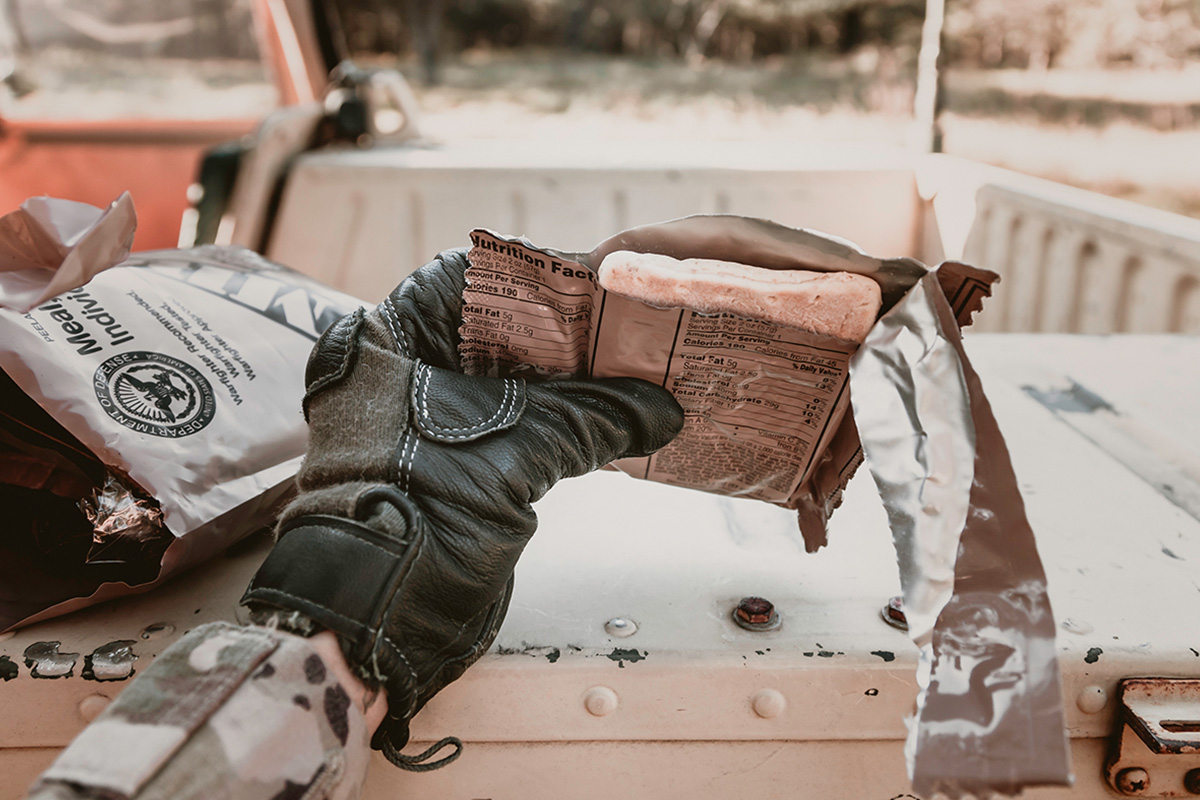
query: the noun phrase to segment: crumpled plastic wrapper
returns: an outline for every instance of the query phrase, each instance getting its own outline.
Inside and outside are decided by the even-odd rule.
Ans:
[[[616,466],[637,477],[770,501],[796,510],[808,550],[824,545],[827,520],[840,502],[842,489],[865,455],[892,527],[910,635],[920,650],[918,703],[906,748],[914,789],[922,795],[1011,795],[1028,786],[1066,784],[1071,780],[1051,611],[1043,571],[1002,436],[961,343],[960,333],[989,291],[996,274],[951,262],[932,270],[910,259],[875,259],[846,241],[757,219],[724,215],[689,217],[621,232],[588,253],[566,253],[479,229],[474,232],[461,332],[464,367],[479,374],[515,374],[533,377],[628,375],[648,379],[674,391],[690,421],[675,442],[650,458]],[[656,309],[601,289],[594,274],[601,259],[615,249],[659,253],[677,258],[714,258],[774,269],[842,270],[867,275],[879,283],[883,298],[882,314],[861,347],[753,323],[674,309]],[[808,391],[804,379],[766,380],[782,372],[794,377],[809,365],[826,380],[811,427],[779,410],[806,407],[795,402],[796,391]],[[675,464],[690,463],[669,451],[694,449],[690,462],[711,473],[711,463],[745,464],[755,474],[708,476],[661,468],[665,453]],[[847,375],[852,413],[841,412]],[[767,406],[775,413],[745,422]]]
[[[300,408],[305,364],[315,340],[330,323],[363,303],[238,247],[214,247],[129,254],[137,217],[127,194],[105,209],[53,198],[34,198],[0,219],[0,500],[6,512],[6,532],[0,543],[0,631],[153,585],[271,523],[273,510],[291,493],[308,434]]]
[[[92,531],[92,545],[86,557],[86,564],[99,564],[108,559],[108,551],[114,545],[128,543],[143,545],[162,535],[165,530],[162,509],[154,499],[140,494],[137,488],[113,473],[105,475],[104,484],[78,502],[78,506]]]

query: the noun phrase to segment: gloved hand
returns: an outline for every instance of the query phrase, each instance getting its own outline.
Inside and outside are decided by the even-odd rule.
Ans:
[[[584,474],[620,457],[647,455],[669,442],[682,426],[682,410],[666,390],[636,379],[574,380],[528,383],[521,379],[472,377],[461,374],[458,350],[466,251],[447,251],[407,279],[371,313],[360,310],[339,320],[322,335],[308,361],[303,407],[310,427],[307,456],[298,477],[300,493],[282,514],[277,543],[243,596],[255,621],[272,621],[298,633],[327,628],[337,633],[348,661],[369,686],[386,689],[390,714],[372,740],[395,764],[413,769],[433,751],[413,757],[398,753],[408,740],[408,721],[435,693],[455,679],[492,644],[508,606],[515,564],[537,524],[531,507],[558,479]]]

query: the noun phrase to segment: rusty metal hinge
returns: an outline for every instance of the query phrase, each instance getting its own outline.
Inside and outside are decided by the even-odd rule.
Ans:
[[[1119,704],[1112,744],[1105,768],[1106,778],[1111,786],[1123,795],[1149,797],[1200,797],[1200,679],[1164,678],[1127,678],[1118,685]]]

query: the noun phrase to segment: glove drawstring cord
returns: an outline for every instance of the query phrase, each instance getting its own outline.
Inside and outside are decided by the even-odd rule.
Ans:
[[[407,756],[399,752],[392,743],[391,736],[384,737],[382,752],[389,762],[402,769],[414,772],[425,772],[439,769],[451,763],[461,755],[463,748],[462,742],[456,737],[450,736],[440,740],[424,751],[414,756]],[[454,752],[435,761],[428,760],[447,747],[454,747]]]

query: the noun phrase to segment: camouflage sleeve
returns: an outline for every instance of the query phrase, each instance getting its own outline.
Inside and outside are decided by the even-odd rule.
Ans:
[[[31,800],[169,800],[200,798],[304,798],[308,800],[352,800],[360,795],[370,752],[365,720],[335,676],[304,638],[264,628],[217,623],[196,629],[167,650],[65,749],[32,789]]]

